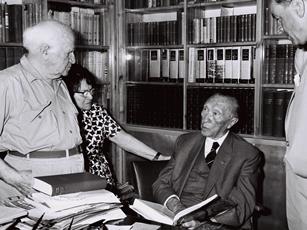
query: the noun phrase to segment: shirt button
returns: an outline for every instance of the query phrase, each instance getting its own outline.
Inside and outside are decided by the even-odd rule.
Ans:
[[[37,117],[40,119],[43,117],[40,115]]]
[[[65,113],[65,111],[61,111],[63,112],[64,115]]]
[[[72,133],[72,130],[68,131],[71,133]]]
[[[289,147],[289,141],[286,141],[286,146]]]

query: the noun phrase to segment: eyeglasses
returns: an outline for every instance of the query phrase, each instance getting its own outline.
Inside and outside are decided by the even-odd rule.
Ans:
[[[89,95],[93,96],[95,92],[95,89],[89,89],[91,90],[79,91],[74,92],[80,94],[81,94],[85,97],[89,96]]]

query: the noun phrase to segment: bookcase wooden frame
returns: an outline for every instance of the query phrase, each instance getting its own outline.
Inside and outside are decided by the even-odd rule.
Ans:
[[[122,38],[118,39],[119,45],[118,72],[121,80],[117,87],[122,87],[118,105],[118,112],[117,116],[127,129],[133,131],[147,133],[162,133],[169,132],[175,135],[188,131],[186,121],[187,113],[187,89],[190,87],[205,87],[209,86],[218,87],[227,87],[234,88],[239,87],[254,88],[254,130],[252,135],[242,134],[244,138],[257,140],[258,143],[261,139],[265,143],[271,143],[275,145],[280,142],[278,145],[284,145],[284,138],[275,137],[262,135],[262,110],[263,90],[268,88],[277,89],[293,89],[293,84],[265,84],[262,82],[263,76],[264,48],[266,40],[277,39],[287,39],[286,35],[264,35],[264,10],[265,0],[232,0],[212,2],[196,3],[191,4],[188,0],[184,0],[182,4],[174,6],[154,7],[150,8],[130,9],[125,9],[125,1],[123,0],[118,2],[117,15],[121,16],[116,20],[120,20],[120,26],[117,33]],[[187,55],[189,48],[216,47],[231,47],[233,46],[252,46],[256,47],[256,65],[254,66],[255,80],[254,84],[214,83],[189,83],[187,80],[188,72],[187,68],[188,64],[188,59]],[[198,44],[188,44],[187,31],[188,10],[193,8],[208,9],[224,6],[246,6],[255,5],[257,10],[256,17],[256,41],[241,42]],[[178,85],[183,87],[183,129],[163,128],[148,126],[130,124],[126,123],[126,115],[127,109],[126,101],[127,93],[126,84],[131,85]],[[185,76],[184,81],[179,83],[153,82],[145,82],[133,81],[128,80],[126,75],[127,69],[125,57],[125,51],[141,49],[183,49],[185,57]],[[123,35],[122,30],[127,32],[126,27],[127,14],[143,14],[175,12],[180,11],[185,12],[182,17],[182,30],[184,31],[181,45],[138,45],[134,46],[126,45],[125,35]],[[121,158],[122,165],[125,169],[125,161]]]

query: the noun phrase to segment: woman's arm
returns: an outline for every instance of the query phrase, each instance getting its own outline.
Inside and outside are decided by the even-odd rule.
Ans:
[[[135,154],[141,157],[151,160],[169,160],[171,156],[166,156],[160,155],[158,159],[154,159],[158,152],[139,140],[134,137],[130,134],[126,132],[123,130],[119,131],[114,137],[110,137],[109,139],[120,147],[127,151]]]

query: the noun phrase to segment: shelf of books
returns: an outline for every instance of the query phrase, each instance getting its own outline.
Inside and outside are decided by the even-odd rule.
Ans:
[[[0,70],[4,69],[17,63],[23,54],[24,50],[22,46],[22,34],[25,28],[37,23],[42,19],[42,9],[43,7],[41,1],[35,0],[17,0],[13,1],[1,1],[0,6],[0,55],[1,59],[0,64]]]
[[[144,126],[149,128],[154,127],[189,130],[196,130],[200,128],[200,114],[204,101],[211,95],[218,92],[225,92],[238,98],[241,108],[243,116],[236,128],[237,132],[246,135],[254,135],[255,97],[255,74],[254,67],[256,63],[256,23],[257,1],[142,1],[125,1],[124,17],[126,33],[126,100],[126,120],[127,124]]]
[[[109,11],[109,2],[105,0],[84,1],[47,0],[47,18],[49,18],[60,21],[70,26],[74,30],[76,39],[76,47],[75,52],[76,62],[88,69],[96,78],[98,85],[98,95],[99,93],[98,101],[105,106],[109,106],[110,92],[110,78],[111,78],[109,69],[110,68],[110,56],[109,52],[110,38],[110,21],[111,15]]]
[[[274,137],[283,139],[285,135],[284,130],[284,124],[286,112],[294,87],[294,81],[293,81],[295,73],[294,62],[294,58],[296,47],[291,42],[288,37],[284,32],[282,27],[280,21],[273,17],[272,18],[269,2],[264,1],[263,40],[262,47],[263,51],[262,74],[261,93],[262,91],[262,105],[260,114],[261,118],[261,136]]]

